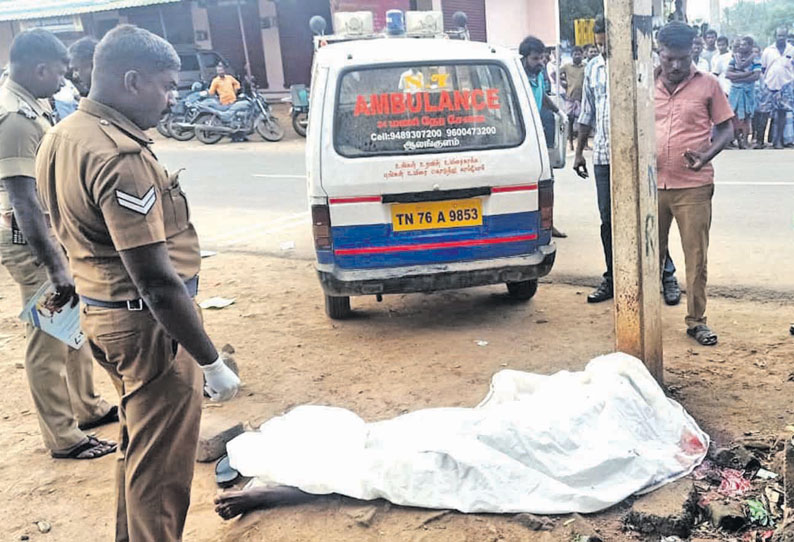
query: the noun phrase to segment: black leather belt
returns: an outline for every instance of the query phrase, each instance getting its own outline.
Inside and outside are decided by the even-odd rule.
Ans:
[[[124,301],[103,301],[80,295],[81,302],[89,306],[94,306],[102,308],[117,309],[126,309],[130,311],[141,311],[146,308],[146,304],[142,298]],[[199,279],[198,274],[184,283],[191,298],[196,297],[198,291]]]

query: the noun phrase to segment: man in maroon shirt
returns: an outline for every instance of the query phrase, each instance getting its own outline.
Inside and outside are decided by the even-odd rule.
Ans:
[[[714,191],[714,170],[710,162],[731,141],[733,134],[731,123],[733,111],[716,78],[712,75],[697,70],[693,64],[692,47],[696,33],[692,28],[682,22],[670,22],[658,32],[660,66],[655,73],[655,126],[657,153],[659,228],[659,255],[666,255],[670,227],[674,218],[678,226],[685,258],[687,293],[687,333],[702,345],[713,345],[717,343],[717,335],[707,326],[705,314],[706,304],[707,258],[712,211],[711,202]]]

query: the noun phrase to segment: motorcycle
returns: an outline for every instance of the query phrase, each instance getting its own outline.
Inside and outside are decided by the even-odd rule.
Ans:
[[[302,137],[306,137],[308,123],[309,101],[309,92],[305,85],[292,85],[290,88],[291,113],[292,123],[295,132]]]
[[[267,141],[279,141],[284,137],[285,133],[279,122],[272,114],[270,106],[261,94],[254,91],[249,94],[241,94],[240,98],[233,104],[225,106],[216,103],[202,102],[196,103],[199,113],[193,125],[196,137],[201,142],[207,144],[214,144],[220,141],[224,136],[241,135],[247,136],[255,132]]]
[[[196,104],[203,102],[208,102],[220,105],[217,99],[209,95],[201,83],[195,82],[191,88],[191,92],[182,99],[178,101],[166,118],[166,129],[171,137],[179,141],[187,141],[193,138],[195,134],[193,125],[201,112]]]

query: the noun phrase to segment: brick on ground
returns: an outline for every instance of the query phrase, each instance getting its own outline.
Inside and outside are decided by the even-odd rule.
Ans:
[[[243,424],[238,422],[231,422],[220,413],[205,410],[202,415],[199,442],[197,453],[197,462],[211,462],[216,460],[226,454],[226,443],[244,432]]]
[[[624,517],[624,522],[632,529],[647,535],[688,537],[695,523],[697,500],[697,492],[691,479],[685,478],[671,483],[638,498]]]

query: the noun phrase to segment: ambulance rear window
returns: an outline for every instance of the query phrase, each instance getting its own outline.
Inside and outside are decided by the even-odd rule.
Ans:
[[[520,146],[525,135],[520,108],[508,72],[497,62],[479,63],[456,62],[363,68],[344,72],[339,85],[334,127],[334,146],[340,155],[351,158],[367,156],[469,151]]]

